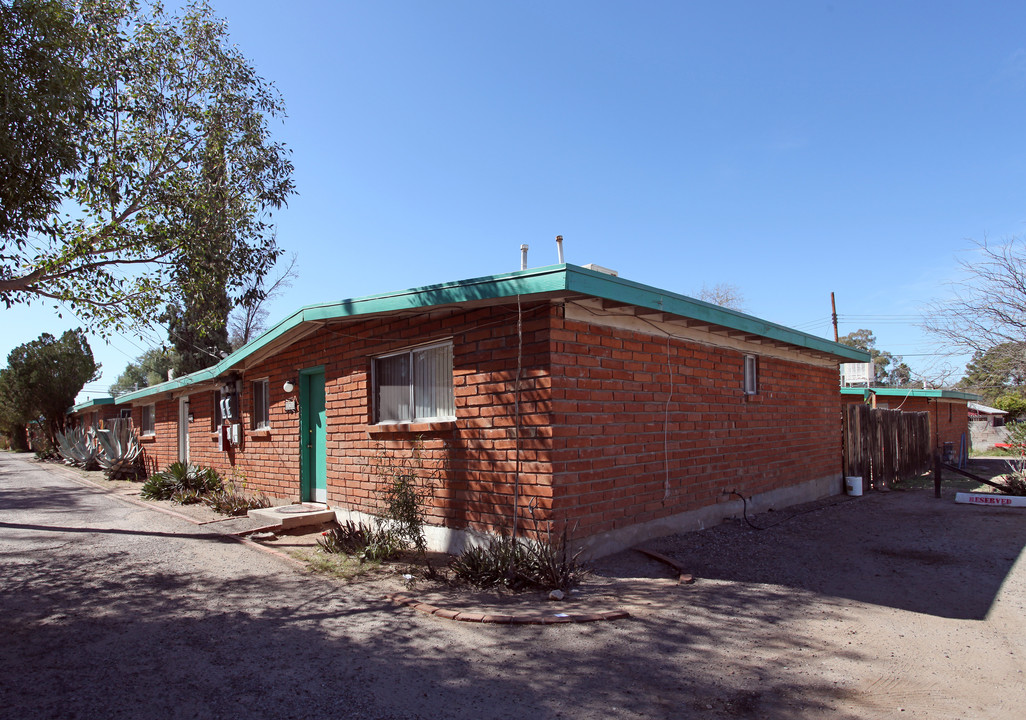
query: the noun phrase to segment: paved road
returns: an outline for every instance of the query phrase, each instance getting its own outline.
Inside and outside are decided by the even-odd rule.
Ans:
[[[626,621],[575,626],[486,626],[446,622],[389,605],[373,586],[345,584],[305,573],[294,565],[183,521],[81,485],[47,467],[0,452],[0,718],[471,718],[888,718],[1019,718],[1022,708],[1026,601],[1023,562],[1014,563],[986,620],[943,617],[785,585],[704,579]]]
[[[553,628],[498,629],[439,621],[387,603],[372,587],[345,584],[305,573],[295,565],[180,520],[79,484],[52,469],[0,452],[0,718],[479,718],[572,716],[595,701],[566,692],[560,676],[578,666]],[[534,658],[527,666],[516,666],[523,657]]]

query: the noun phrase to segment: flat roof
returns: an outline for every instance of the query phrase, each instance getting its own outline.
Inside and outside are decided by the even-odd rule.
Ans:
[[[302,307],[266,331],[262,335],[209,368],[163,383],[118,396],[116,404],[129,403],[151,395],[213,380],[248,361],[255,363],[310,334],[329,321],[394,314],[441,306],[488,305],[519,296],[558,298],[596,298],[623,306],[631,306],[724,328],[741,336],[750,336],[831,356],[840,361],[870,362],[868,353],[746,314],[672,292],[655,288],[608,274],[569,264],[561,264],[544,267]]]
[[[841,393],[845,395],[858,395],[865,396],[869,391],[879,396],[906,397],[918,397],[944,399],[952,399],[981,402],[982,397],[976,394],[953,390],[910,388],[873,387],[868,388],[856,387],[841,387]]]
[[[69,409],[68,413],[70,414],[95,407],[115,404],[115,398],[111,397],[102,397],[76,404]]]
[[[1008,412],[997,408],[991,407],[975,401],[970,401],[968,404],[969,409],[978,412],[985,414],[1004,415],[1010,414]]]

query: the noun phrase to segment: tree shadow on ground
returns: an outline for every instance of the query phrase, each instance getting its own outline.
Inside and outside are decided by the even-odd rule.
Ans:
[[[698,578],[781,586],[942,617],[979,620],[985,618],[1010,570],[1026,544],[1026,527],[1020,510],[954,504],[954,491],[945,490],[941,500],[923,489],[870,494],[861,498],[838,498],[761,515],[727,522],[715,528],[653,540],[644,546],[671,556]]]
[[[50,552],[7,552],[0,601],[0,631],[6,639],[0,648],[0,694],[9,717],[338,718],[691,717],[793,717],[799,709],[846,717],[833,706],[848,695],[843,687],[813,683],[794,670],[808,653],[832,653],[826,641],[773,630],[803,613],[793,594],[773,588],[708,587],[700,604],[682,595],[687,612],[592,625],[513,627],[448,622],[397,608],[366,588],[308,575],[237,545],[220,546],[226,563],[239,562],[249,570],[231,577],[218,562],[182,572],[171,559],[194,554],[196,539],[156,537],[167,559],[155,562],[131,552],[84,553],[73,544]],[[769,649],[776,659],[767,665],[763,657]]]

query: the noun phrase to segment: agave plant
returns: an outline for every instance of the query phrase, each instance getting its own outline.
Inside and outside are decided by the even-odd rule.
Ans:
[[[99,465],[98,459],[99,451],[96,440],[96,436],[92,428],[84,430],[80,427],[70,429],[67,433],[56,431],[56,438],[58,442],[58,452],[67,464],[78,466],[86,470],[93,470],[98,469]]]
[[[116,418],[110,421],[110,427],[97,432],[97,444],[99,448],[97,459],[108,478],[113,479],[126,476],[135,477],[138,473],[137,460],[141,455],[142,447],[131,425],[127,419]]]
[[[164,471],[152,474],[142,487],[140,496],[145,499],[170,500],[184,504],[200,502],[203,497],[222,488],[222,481],[215,469],[175,462]]]

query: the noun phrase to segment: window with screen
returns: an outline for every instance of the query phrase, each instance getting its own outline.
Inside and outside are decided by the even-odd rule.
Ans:
[[[374,359],[373,374],[374,402],[374,415],[376,423],[403,423],[449,419],[455,419],[453,384],[453,354],[451,342],[445,342],[381,356]]]

